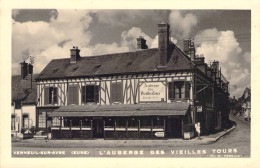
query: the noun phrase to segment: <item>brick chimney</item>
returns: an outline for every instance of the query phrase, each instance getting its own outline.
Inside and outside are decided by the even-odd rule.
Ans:
[[[79,55],[80,51],[77,46],[73,46],[72,50],[71,48],[70,50],[71,54],[70,55],[70,63],[74,63],[78,61],[80,58],[80,53]]]
[[[146,40],[141,36],[140,35],[138,39],[137,37],[137,45],[138,49],[147,49],[148,47],[146,44]]]
[[[20,63],[21,67],[21,79],[25,79],[26,75],[27,77],[28,71],[28,63],[26,63],[25,61]]]
[[[27,70],[28,74],[33,74],[33,65],[29,64],[28,65]]]
[[[219,62],[214,60],[212,64],[212,67],[215,73],[216,72],[219,70]]]
[[[21,79],[25,79],[27,75],[32,74],[33,74],[33,65],[30,64],[25,62],[26,61],[20,63],[21,67]]]
[[[189,39],[187,39],[183,41],[183,52],[190,57],[193,62],[196,58],[195,51],[196,53],[194,44],[193,40]]]
[[[158,47],[159,53],[158,62],[159,66],[166,66],[167,62],[168,62],[169,52],[169,29],[170,27],[168,23],[161,23],[159,24],[158,25]]]

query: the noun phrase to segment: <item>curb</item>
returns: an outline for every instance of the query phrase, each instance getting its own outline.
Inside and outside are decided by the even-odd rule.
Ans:
[[[206,142],[208,143],[213,143],[219,140],[220,138],[228,133],[229,133],[235,129],[236,127],[236,125],[233,125],[230,129],[223,131],[223,133],[215,138],[209,138],[207,139],[211,139]]]

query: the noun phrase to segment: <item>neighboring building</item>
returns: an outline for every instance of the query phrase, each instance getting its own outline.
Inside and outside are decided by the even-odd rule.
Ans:
[[[239,115],[240,111],[241,111],[241,107],[239,102],[235,97],[235,96],[232,98],[230,98],[230,113],[234,115]]]
[[[250,121],[251,119],[251,89],[247,87],[246,87],[243,94],[239,100],[240,100],[242,107],[242,113],[244,116],[245,120],[246,120]]]
[[[33,71],[33,66],[30,64],[23,62],[21,64],[21,75],[18,75],[12,76],[12,102],[11,123],[11,129],[12,135],[16,135],[20,133],[22,128],[28,129],[32,127],[32,126],[36,127],[36,105],[37,91],[35,79],[38,75],[32,75]],[[32,81],[31,79],[32,76]]]
[[[194,43],[189,40],[184,40],[184,51],[180,50],[175,44],[170,41],[169,25],[164,22],[158,25],[158,48],[147,49],[146,41],[141,37],[137,38],[138,51],[84,57],[80,56],[80,51],[77,47],[73,47],[70,51],[70,58],[58,59],[53,59],[44,69],[39,75],[37,79],[37,127],[53,133],[51,137],[55,139],[64,138],[94,138],[117,139],[142,139],[165,138],[182,138],[185,131],[192,131],[195,123],[200,122],[202,134],[206,134],[216,130],[222,129],[228,117],[227,113],[228,109],[225,102],[229,95],[227,91],[228,83],[223,76],[219,68],[219,64],[216,60],[209,66],[204,63],[204,57],[195,57],[195,52]],[[188,126],[192,126],[190,130],[187,130]]]

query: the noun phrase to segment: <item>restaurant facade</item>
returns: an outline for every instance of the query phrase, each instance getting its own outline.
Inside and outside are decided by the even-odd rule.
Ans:
[[[158,48],[147,49],[146,40],[142,37],[137,37],[137,50],[135,51],[95,56],[80,56],[80,51],[78,47],[73,47],[70,51],[70,57],[62,59],[53,59],[44,69],[39,75],[37,79],[37,110],[36,119],[37,127],[51,133],[53,139],[94,139],[98,138],[111,139],[154,139],[177,138],[185,138],[187,134],[194,135],[194,125],[200,121],[202,135],[206,134],[223,128],[223,122],[228,119],[225,107],[225,99],[228,99],[228,83],[221,73],[218,62],[214,61],[211,65],[207,65],[204,61],[204,57],[196,57],[194,43],[190,40],[185,40],[183,51],[176,45],[170,41],[170,34],[169,30],[170,26],[166,23],[162,23],[158,25]]]

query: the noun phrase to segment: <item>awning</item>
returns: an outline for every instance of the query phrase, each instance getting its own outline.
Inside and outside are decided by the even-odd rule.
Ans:
[[[114,117],[136,116],[172,116],[185,115],[189,109],[190,103],[177,102],[175,103],[163,103],[141,104],[127,104],[105,105],[75,105],[63,106],[56,110],[52,112],[48,112],[48,116],[51,117],[111,117],[116,116]]]

